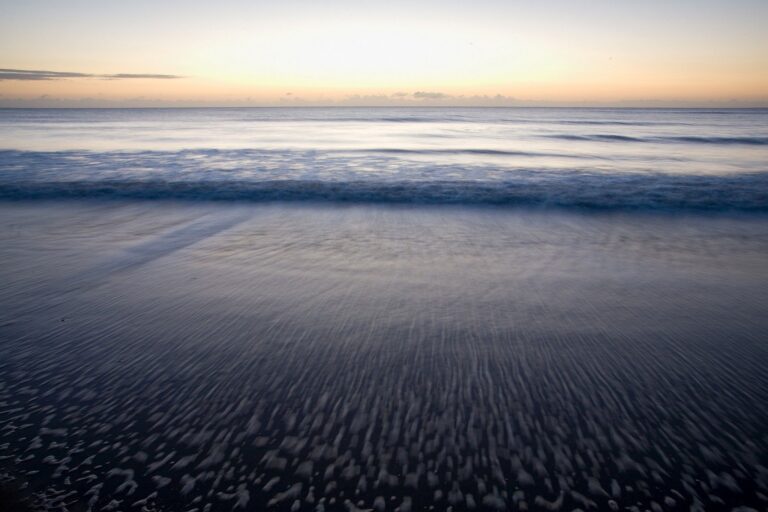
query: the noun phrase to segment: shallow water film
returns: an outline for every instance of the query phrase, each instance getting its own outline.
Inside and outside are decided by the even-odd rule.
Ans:
[[[301,205],[38,200],[0,203],[0,469],[26,484],[35,501],[53,510],[305,511],[532,510],[767,510],[768,492],[768,221],[759,215],[591,213],[456,206]]]

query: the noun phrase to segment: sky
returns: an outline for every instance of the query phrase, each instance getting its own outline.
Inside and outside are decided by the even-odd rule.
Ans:
[[[642,2],[590,0],[463,0],[324,0],[284,0],[267,2],[260,0],[111,1],[107,0],[0,0],[0,106],[222,106],[321,105],[459,105],[768,106],[768,0],[646,0]]]

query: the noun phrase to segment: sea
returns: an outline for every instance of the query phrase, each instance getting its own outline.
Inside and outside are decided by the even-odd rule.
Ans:
[[[0,197],[13,198],[107,197],[266,201],[325,201],[329,202],[463,204],[604,209],[765,211],[768,207],[768,110],[686,110],[506,108],[371,108],[255,108],[251,109],[76,109],[0,110]]]
[[[763,511],[768,502],[768,109],[478,108],[182,108],[176,109],[0,109],[0,505],[12,495],[41,509],[67,511],[507,511]]]

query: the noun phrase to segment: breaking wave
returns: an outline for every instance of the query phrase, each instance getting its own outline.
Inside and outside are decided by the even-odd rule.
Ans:
[[[768,212],[768,177],[761,175],[729,177],[679,177],[656,175],[632,177],[581,175],[542,180],[524,178],[495,183],[460,181],[407,182],[289,180],[243,181],[84,181],[0,183],[0,199],[58,199],[63,198],[164,199],[222,201],[308,201],[372,203],[459,204],[593,209],[741,211]]]
[[[302,150],[201,150],[124,152],[62,151],[54,152],[0,151],[0,200],[72,198],[201,200],[216,201],[308,201],[369,203],[458,204],[622,210],[678,210],[768,212],[768,172],[753,171],[704,173],[699,174],[604,168],[598,169],[589,162],[584,166],[536,167],[538,159],[521,163],[517,158],[537,156],[526,152],[455,149],[432,150],[392,149],[387,148],[334,151]],[[499,159],[487,162],[475,161],[468,163],[452,160],[453,156],[465,154],[489,155]],[[423,153],[431,156],[421,160],[410,158]]]

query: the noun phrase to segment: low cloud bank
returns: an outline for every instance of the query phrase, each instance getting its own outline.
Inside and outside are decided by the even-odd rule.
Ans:
[[[54,80],[80,78],[91,78],[111,80],[132,79],[176,79],[183,78],[182,76],[169,74],[126,73],[110,74],[99,74],[76,72],[68,72],[40,70],[0,69],[0,80],[22,80],[31,81]]]

